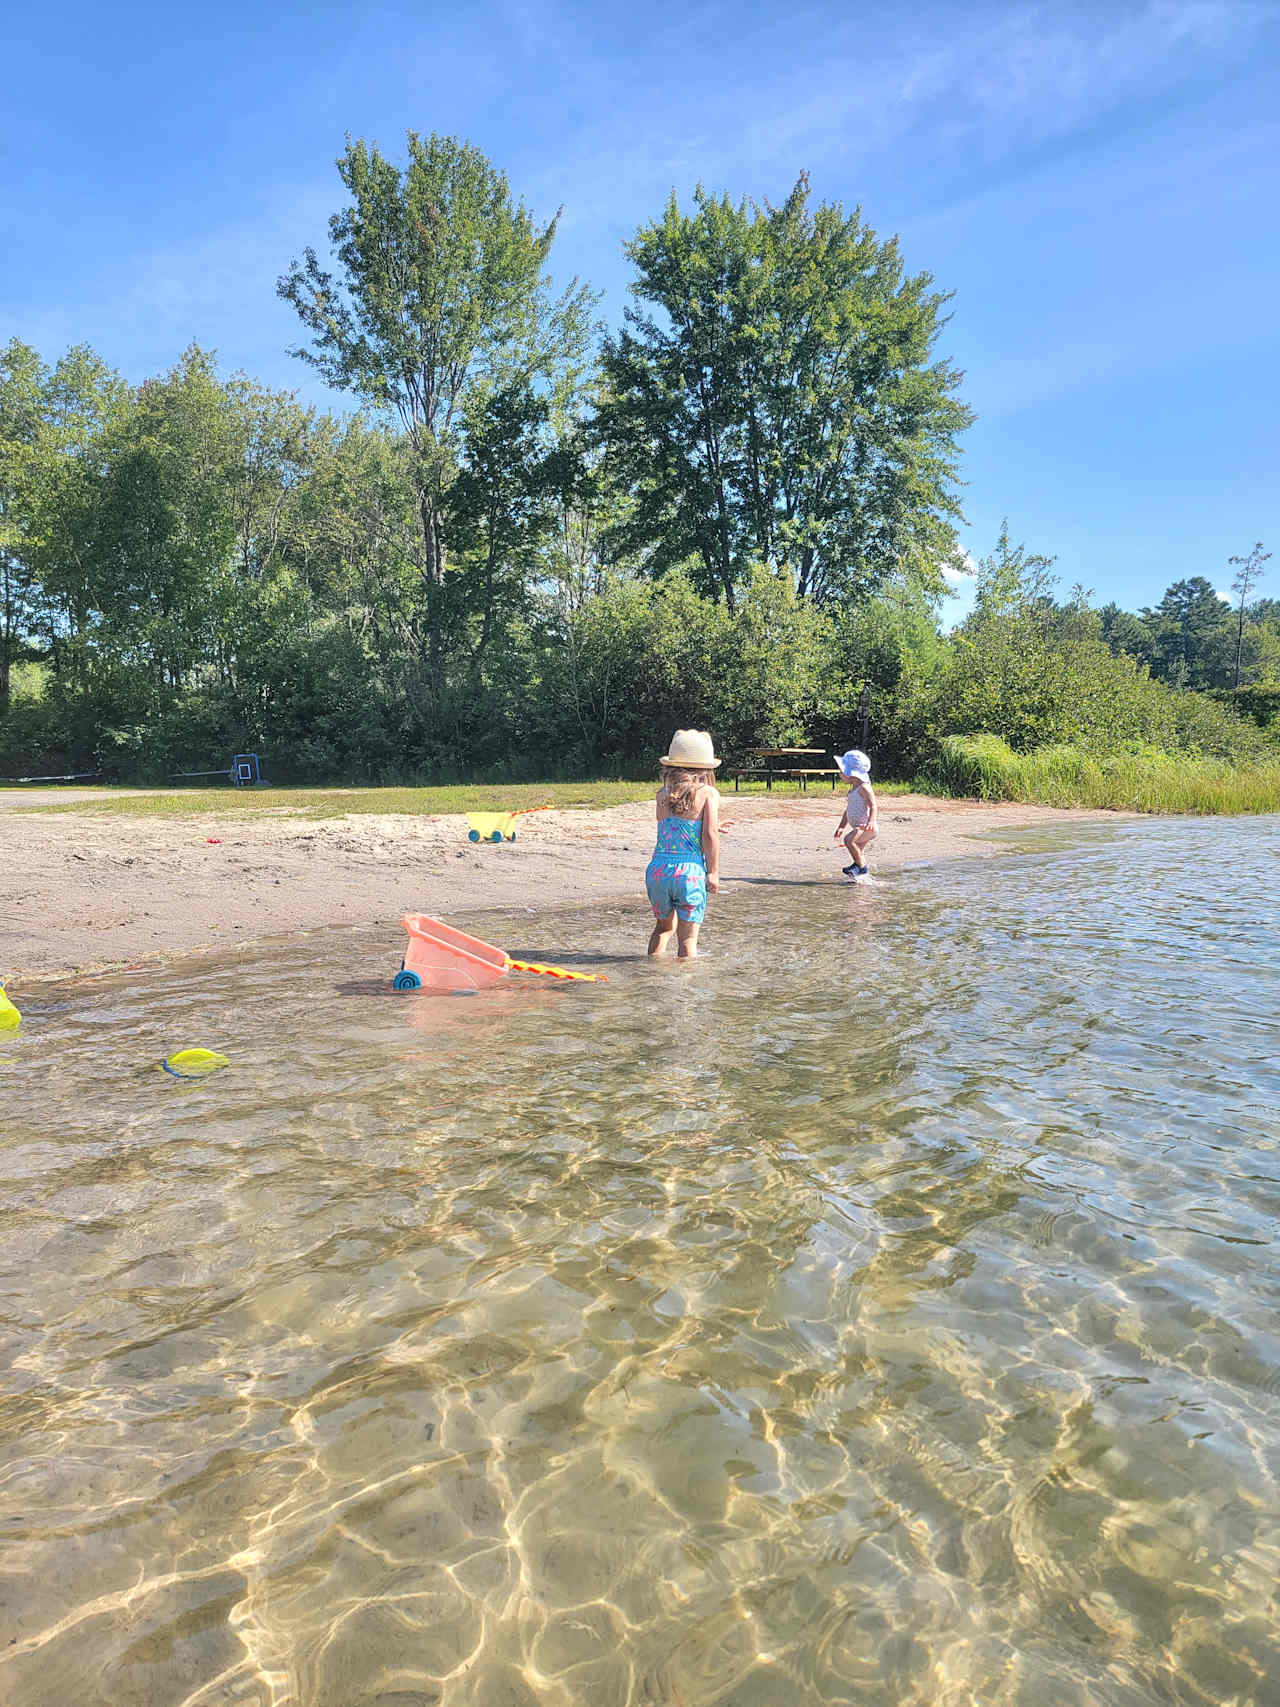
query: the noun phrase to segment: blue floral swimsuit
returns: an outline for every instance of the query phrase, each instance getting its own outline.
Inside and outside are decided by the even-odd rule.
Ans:
[[[707,908],[706,866],[701,836],[701,817],[691,820],[670,816],[658,821],[656,847],[645,874],[646,892],[656,918],[667,918],[674,911],[683,922],[702,923]]]

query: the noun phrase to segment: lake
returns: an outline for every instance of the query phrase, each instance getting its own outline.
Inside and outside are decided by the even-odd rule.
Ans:
[[[607,972],[603,987],[518,976],[468,999],[395,995],[400,929],[323,932],[223,959],[45,987],[23,999],[23,1030],[0,1036],[4,1102],[0,1163],[0,1698],[10,1707],[591,1707],[974,1706],[1135,1707],[1280,1702],[1280,904],[1280,819],[1135,822],[1010,837],[1016,855],[917,868],[869,884],[737,884],[712,908],[699,963],[646,963],[644,905],[473,920],[514,955]],[[223,1050],[232,1066],[200,1083],[169,1078],[155,1063],[186,1044]]]

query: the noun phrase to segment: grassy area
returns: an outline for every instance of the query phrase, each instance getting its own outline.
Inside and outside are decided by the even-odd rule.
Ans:
[[[1280,761],[1237,768],[1218,760],[1188,758],[1156,752],[1096,756],[1068,746],[1049,746],[1018,755],[996,736],[944,737],[936,759],[921,781],[934,791],[954,795],[1065,807],[1084,806],[1154,813],[1227,814],[1280,812]]]
[[[111,798],[76,798],[76,790],[67,788],[67,799],[51,805],[33,801],[33,811],[87,812],[129,816],[166,817],[194,814],[286,813],[316,819],[369,814],[433,815],[506,810],[551,804],[560,809],[599,808],[653,799],[655,781],[600,781],[569,783],[351,788],[180,789],[139,794],[125,791]],[[809,797],[830,799],[838,807],[844,791],[816,785],[808,790]],[[802,793],[794,783],[777,783],[772,794],[780,800],[796,798]],[[877,792],[886,795],[909,793],[911,784],[876,782]],[[764,782],[743,783],[739,797],[765,795]],[[731,782],[721,785],[726,804],[736,798]],[[16,796],[25,791],[14,789],[5,791]]]
[[[603,782],[419,787],[319,788],[185,789],[78,801],[73,798],[40,809],[45,811],[106,813],[113,815],[160,817],[194,814],[287,813],[317,819],[370,814],[434,815],[509,810],[551,804],[559,808],[598,808],[651,798],[654,784],[607,781]]]

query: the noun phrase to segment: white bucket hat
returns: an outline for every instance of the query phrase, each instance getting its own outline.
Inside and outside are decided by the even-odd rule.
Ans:
[[[835,755],[836,763],[845,779],[851,781],[870,781],[871,760],[862,750],[852,749],[841,755]]]
[[[676,767],[696,769],[716,769],[722,761],[714,755],[712,737],[708,732],[695,730],[677,730],[672,739],[667,755],[660,758],[659,763],[664,767]]]

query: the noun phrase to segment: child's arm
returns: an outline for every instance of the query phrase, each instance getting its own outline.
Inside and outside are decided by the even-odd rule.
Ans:
[[[702,841],[707,874],[707,888],[710,893],[719,894],[719,825],[718,812],[720,796],[716,788],[709,788],[703,805],[702,814]]]
[[[834,839],[840,840],[848,824],[847,803],[846,807],[842,814],[841,820],[834,833]]]
[[[878,804],[874,790],[868,781],[864,787],[870,806],[870,812],[867,827],[873,836],[878,833]]]

